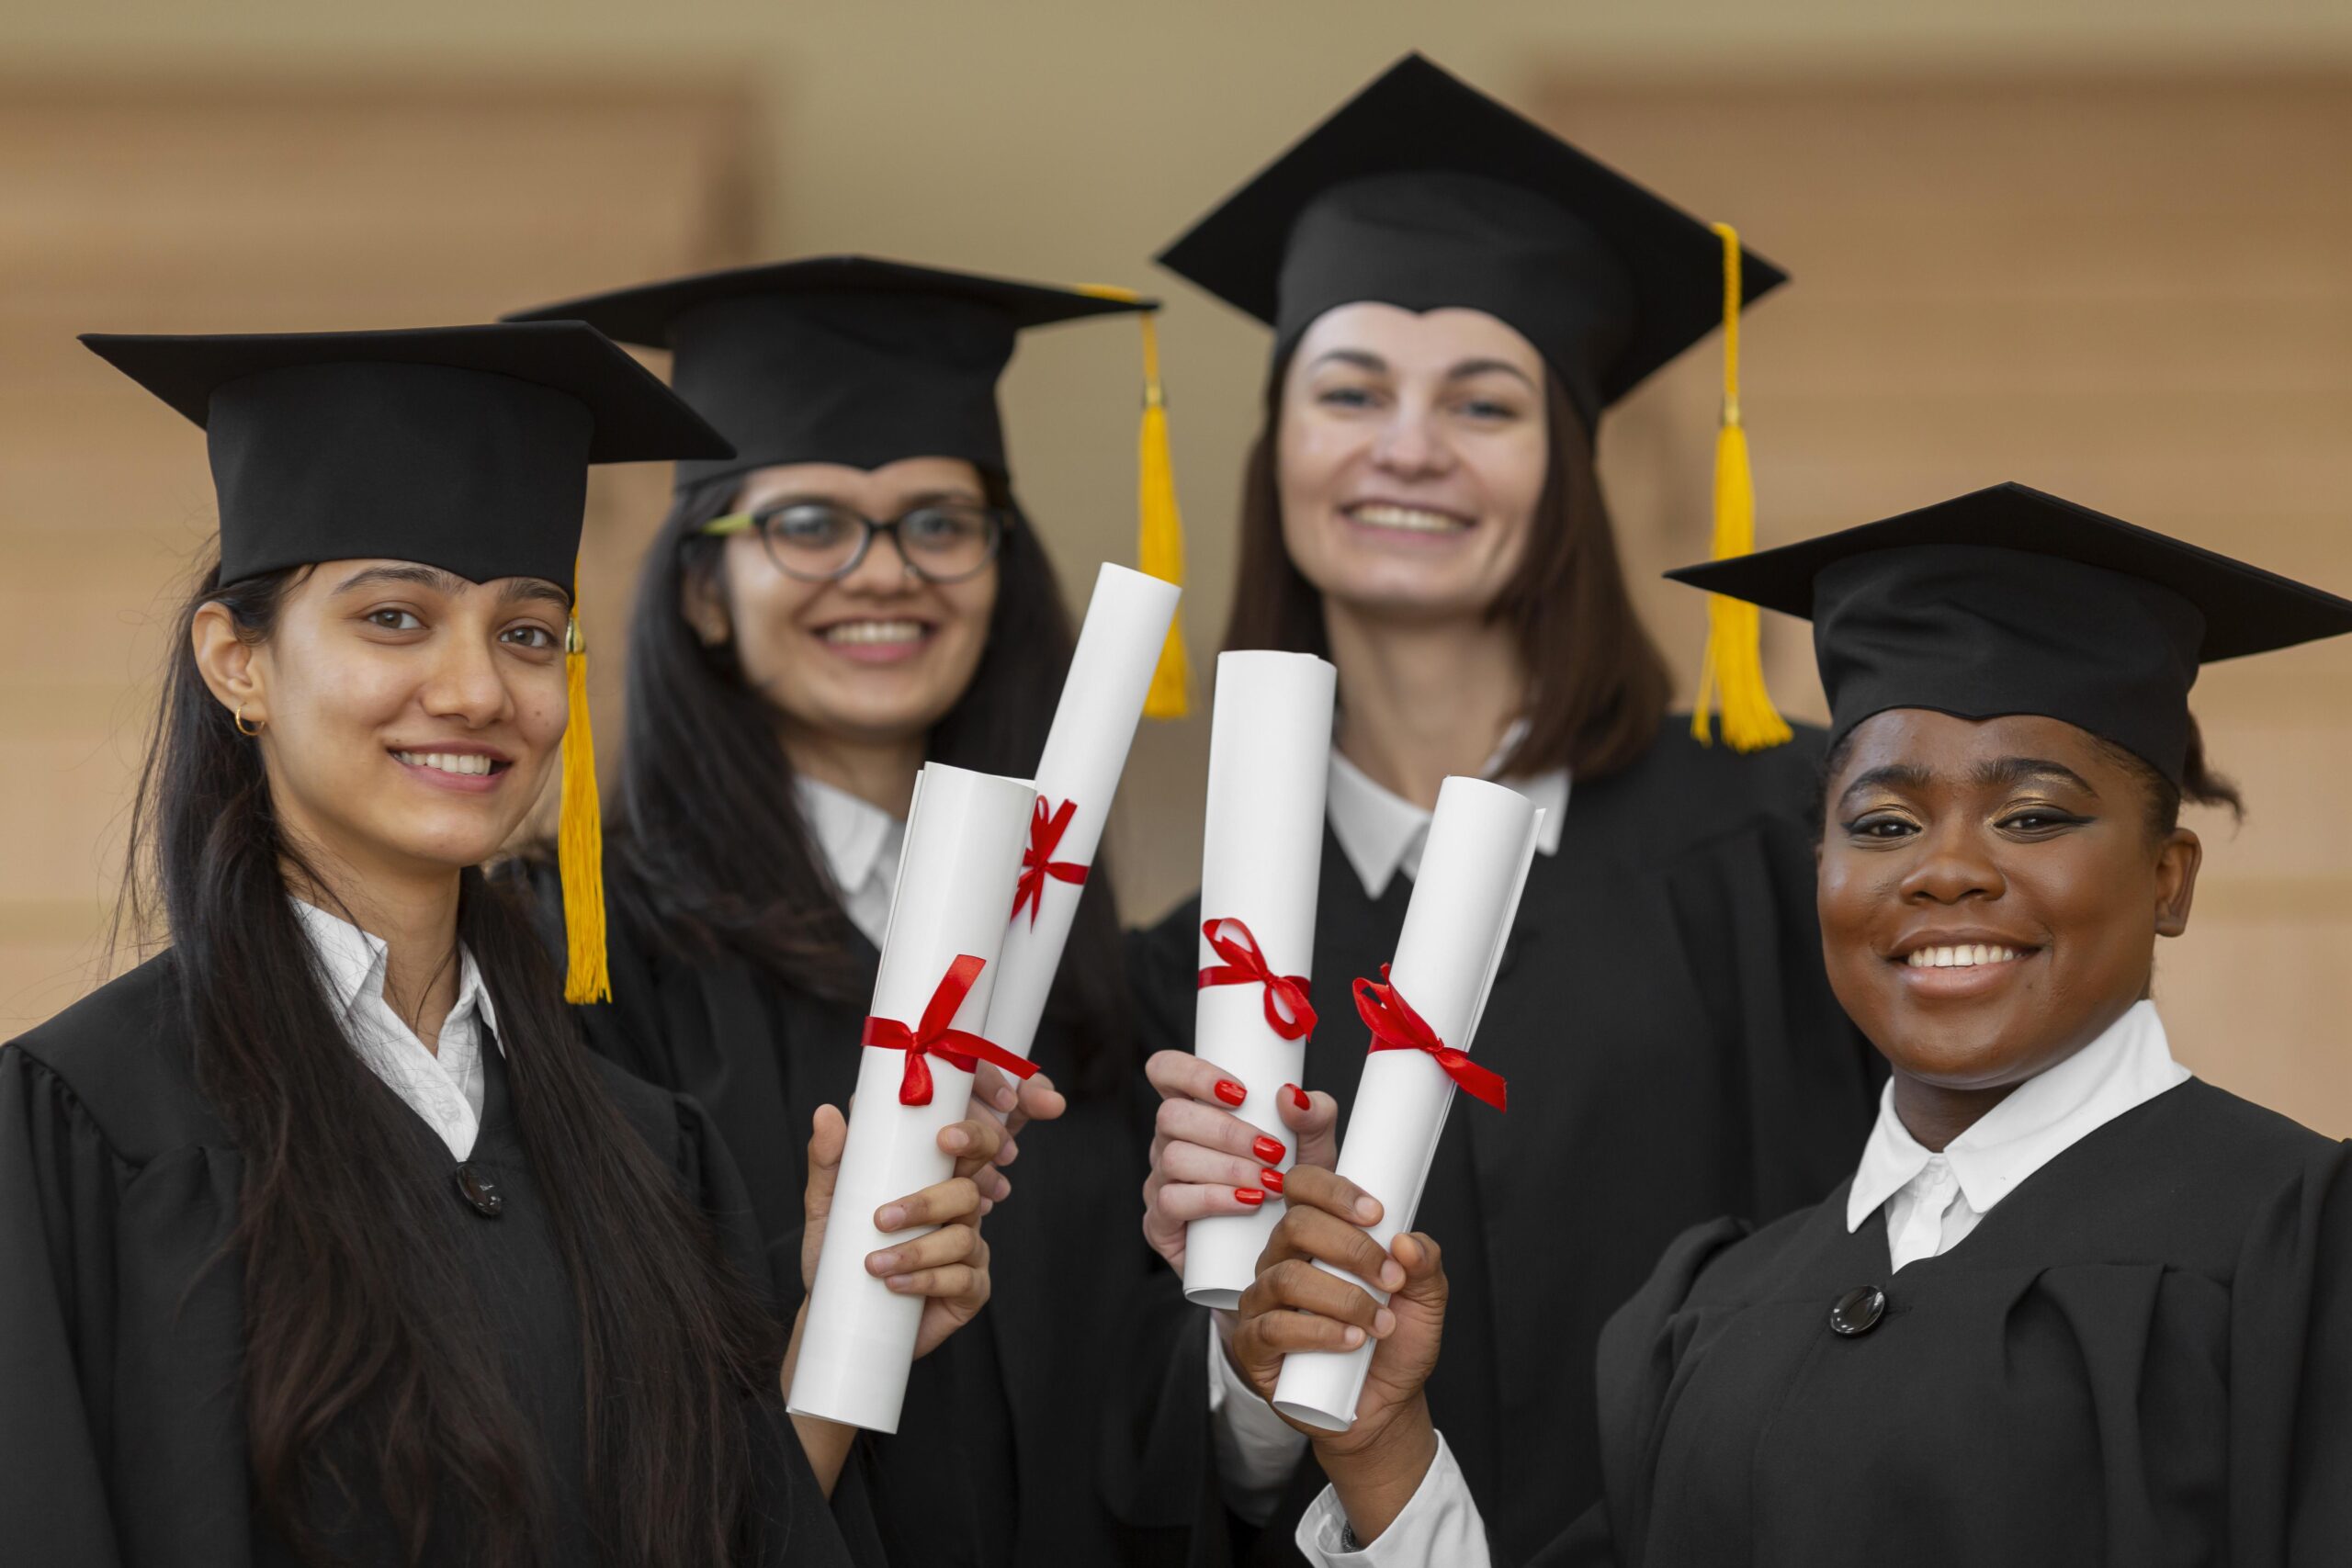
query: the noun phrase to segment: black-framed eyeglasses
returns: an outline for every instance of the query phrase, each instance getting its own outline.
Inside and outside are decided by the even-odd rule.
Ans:
[[[996,555],[1012,518],[1007,510],[975,502],[952,499],[921,503],[889,522],[871,519],[842,503],[824,499],[786,498],[751,511],[718,517],[698,531],[714,537],[756,530],[772,562],[785,575],[805,581],[831,581],[853,573],[865,558],[877,536],[888,536],[910,573],[936,585],[953,583],[976,576]]]

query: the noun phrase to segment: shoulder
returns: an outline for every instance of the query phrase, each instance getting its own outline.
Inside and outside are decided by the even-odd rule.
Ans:
[[[140,1163],[173,1148],[198,1143],[225,1144],[227,1136],[195,1086],[192,1055],[183,1022],[183,988],[175,954],[167,951],[108,982],[64,1010],[8,1043],[7,1054],[53,1078],[73,1096],[109,1144],[126,1159]]]
[[[2315,1165],[2328,1165],[2342,1157],[2346,1146],[2278,1112],[2233,1094],[2200,1078],[2191,1078],[2151,1103],[2144,1131],[2163,1146],[2165,1165],[2185,1186],[2212,1192],[2232,1188],[2265,1192],[2299,1179]]]
[[[602,1055],[593,1052],[588,1055],[596,1078],[625,1120],[666,1163],[676,1165],[680,1152],[683,1122],[699,1121],[699,1112],[686,1097],[650,1082]]]
[[[1608,813],[1640,829],[1642,842],[1668,854],[1730,834],[1763,827],[1784,832],[1807,833],[1826,737],[1822,730],[1801,725],[1789,743],[1743,754],[1718,741],[1711,746],[1693,739],[1682,716],[1669,716],[1648,750],[1629,767],[1604,779],[1573,783],[1569,812]]]

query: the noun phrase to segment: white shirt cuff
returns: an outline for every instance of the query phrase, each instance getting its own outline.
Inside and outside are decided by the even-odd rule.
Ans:
[[[1441,1431],[1436,1454],[1410,1501],[1374,1541],[1355,1551],[1344,1550],[1347,1519],[1333,1488],[1327,1485],[1302,1517],[1293,1538],[1298,1550],[1316,1568],[1423,1568],[1429,1564],[1445,1564],[1449,1568],[1489,1568],[1490,1560],[1483,1520]]]
[[[1286,1423],[1240,1377],[1225,1352],[1222,1328],[1213,1314],[1208,1341],[1209,1399],[1216,1464],[1226,1503],[1230,1511],[1252,1525],[1262,1526],[1270,1520],[1307,1443],[1306,1436]]]

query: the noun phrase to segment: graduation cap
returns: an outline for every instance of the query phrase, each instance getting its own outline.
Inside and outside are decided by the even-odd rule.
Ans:
[[[1521,332],[1542,354],[1586,424],[1721,322],[1726,327],[1725,394],[1718,460],[1715,554],[1729,557],[1753,547],[1753,498],[1736,380],[1738,310],[1786,279],[1780,268],[1744,249],[1728,225],[1705,224],[1414,52],[1357,94],[1159,254],[1159,262],[1274,328],[1276,359],[1287,356],[1314,321],[1340,305],[1378,301],[1418,311],[1451,307],[1482,310]],[[1763,687],[1753,612],[1713,615],[1694,733],[1707,740],[1710,701],[1721,695],[1726,739],[1743,750],[1790,738]]]
[[[377,558],[422,562],[477,581],[525,575],[572,586],[591,463],[721,457],[726,440],[617,346],[590,327],[571,322],[346,333],[186,335],[84,334],[82,343],[205,430],[219,503],[221,582],[318,561]],[[575,1002],[608,997],[604,959],[600,824],[576,606],[565,639],[571,716],[565,737],[560,848],[571,948],[566,996]]]
[[[1869,716],[1894,708],[1926,708],[1975,720],[2021,713],[2058,718],[2122,746],[2180,784],[2190,728],[2187,698],[2201,665],[2352,632],[2352,601],[2021,485],[2007,482],[1880,521],[1732,560],[1687,567],[1666,574],[1679,581],[1814,621],[1816,655],[1832,709],[1833,744]]]
[[[857,255],[830,255],[733,268],[650,283],[509,313],[507,321],[584,320],[619,341],[671,350],[673,386],[734,443],[733,457],[678,463],[679,488],[771,466],[820,461],[868,469],[910,457],[957,457],[1010,482],[996,389],[1022,330],[1108,314],[1138,314],[1145,338],[1146,382],[1141,479],[1142,570],[1182,581],[1181,523],[1175,506],[1152,319],[1158,302],[1115,288],[1064,288]],[[1184,682],[1182,641],[1173,630],[1146,711],[1161,717],[1182,715]]]

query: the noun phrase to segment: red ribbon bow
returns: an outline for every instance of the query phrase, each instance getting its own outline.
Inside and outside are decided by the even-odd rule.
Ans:
[[[1045,797],[1036,799],[1011,918],[1018,920],[1024,903],[1028,904],[1033,930],[1041,908],[1045,883],[1047,877],[1072,884],[1084,884],[1090,868],[1075,863],[1052,861],[1052,854],[1069,825],[1077,803],[1067,799],[1049,816]]]
[[[898,1021],[873,1016],[865,1018],[861,1039],[862,1046],[905,1051],[906,1059],[899,1094],[900,1104],[910,1106],[929,1105],[933,1099],[933,1077],[924,1056],[933,1055],[968,1073],[976,1070],[976,1061],[985,1059],[1019,1078],[1028,1078],[1037,1070],[1035,1065],[975,1033],[948,1026],[987,961],[968,954],[956,957],[931,998],[914,1032]]]
[[[1392,985],[1359,977],[1352,985],[1358,1012],[1373,1034],[1370,1052],[1409,1048],[1429,1054],[1459,1088],[1502,1111],[1506,1110],[1507,1084],[1502,1077],[1471,1060],[1465,1054],[1445,1044]],[[1381,965],[1383,982],[1388,979],[1390,965]]]
[[[1200,970],[1197,988],[1231,984],[1257,984],[1265,987],[1263,1004],[1268,1023],[1281,1039],[1302,1040],[1312,1032],[1317,1016],[1309,999],[1306,976],[1273,975],[1248,927],[1238,919],[1222,918],[1204,921],[1203,935],[1225,964]],[[1238,939],[1219,934],[1226,930],[1238,933]]]

